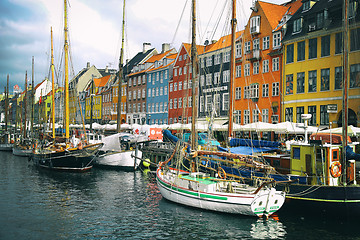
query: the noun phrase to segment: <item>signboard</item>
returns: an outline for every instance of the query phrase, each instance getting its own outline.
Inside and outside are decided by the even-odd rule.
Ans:
[[[162,129],[160,128],[150,128],[150,132],[149,139],[152,140],[162,140],[163,138]]]
[[[328,104],[327,107],[327,113],[337,113],[338,108],[337,110],[337,104]]]

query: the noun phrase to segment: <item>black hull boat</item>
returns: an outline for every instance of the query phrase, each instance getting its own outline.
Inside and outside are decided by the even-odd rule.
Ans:
[[[360,216],[360,187],[355,185],[351,186],[312,186],[300,184],[292,184],[289,186],[282,184],[278,184],[276,188],[279,189],[287,189],[286,202],[279,213],[293,212],[296,211],[304,216],[309,215],[321,215],[325,217],[332,217],[342,219],[354,218]]]
[[[60,151],[54,151],[45,149],[37,152],[33,153],[30,157],[34,162],[36,166],[47,169],[52,170],[61,171],[80,172],[84,172],[90,170],[93,166],[93,162],[96,154],[98,150],[103,144],[92,144],[85,147],[81,149],[77,148],[73,148],[67,149]]]

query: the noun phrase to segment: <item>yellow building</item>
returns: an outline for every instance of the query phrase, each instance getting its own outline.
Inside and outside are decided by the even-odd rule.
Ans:
[[[282,121],[302,122],[301,117],[302,113],[311,114],[312,118],[309,122],[310,125],[327,126],[332,122],[332,127],[342,126],[342,106],[343,92],[342,88],[343,70],[343,48],[342,5],[342,1],[338,0],[330,2],[326,0],[318,1],[303,1],[303,5],[289,21],[286,28],[286,33],[283,39],[284,49],[282,84]],[[350,30],[347,31],[349,40],[349,91],[348,106],[349,110],[348,121],[348,125],[360,125],[360,42],[358,40],[360,32],[359,23],[355,22],[355,18],[350,18]]]

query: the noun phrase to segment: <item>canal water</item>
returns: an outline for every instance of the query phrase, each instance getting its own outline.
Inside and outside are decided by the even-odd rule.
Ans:
[[[97,169],[82,174],[74,173],[52,172],[36,168],[26,158],[14,156],[10,153],[0,151],[0,239],[360,239],[360,219],[354,222],[340,222],[329,219],[325,220],[312,217],[292,216],[292,214],[280,215],[268,220],[204,211],[175,204],[162,198],[154,180],[147,177],[140,172],[127,172]]]

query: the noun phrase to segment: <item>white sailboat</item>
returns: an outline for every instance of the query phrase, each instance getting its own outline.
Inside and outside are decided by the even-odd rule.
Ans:
[[[213,160],[222,160],[222,158],[236,159],[244,164],[252,165],[255,167],[272,170],[271,168],[246,157],[240,155],[214,151],[203,151],[197,150],[196,143],[195,128],[196,110],[195,101],[192,101],[192,128],[191,147],[185,143],[179,142],[172,156],[158,167],[156,177],[159,189],[163,197],[171,201],[181,204],[197,208],[221,212],[239,214],[251,216],[263,216],[267,217],[280,209],[285,200],[285,193],[277,190],[271,186],[273,181],[264,181],[260,184],[251,185],[239,178],[235,179],[231,176],[227,176],[224,170],[218,167],[216,175],[200,171],[200,166],[211,158]],[[192,51],[191,49],[193,74],[192,97],[194,98],[196,94],[195,88],[197,75],[196,58],[196,46],[195,31],[196,27],[195,16],[195,11],[196,7],[195,0],[192,3]],[[232,38],[234,44],[235,38],[235,33],[236,17],[235,10],[236,2],[232,0]],[[234,70],[235,57],[233,45],[231,52],[232,64],[230,68],[232,73]],[[231,136],[232,130],[232,122],[229,120],[229,136]],[[232,105],[230,105],[229,119],[232,119]],[[231,74],[230,89],[234,75],[235,74]],[[230,94],[230,102],[233,100]]]

